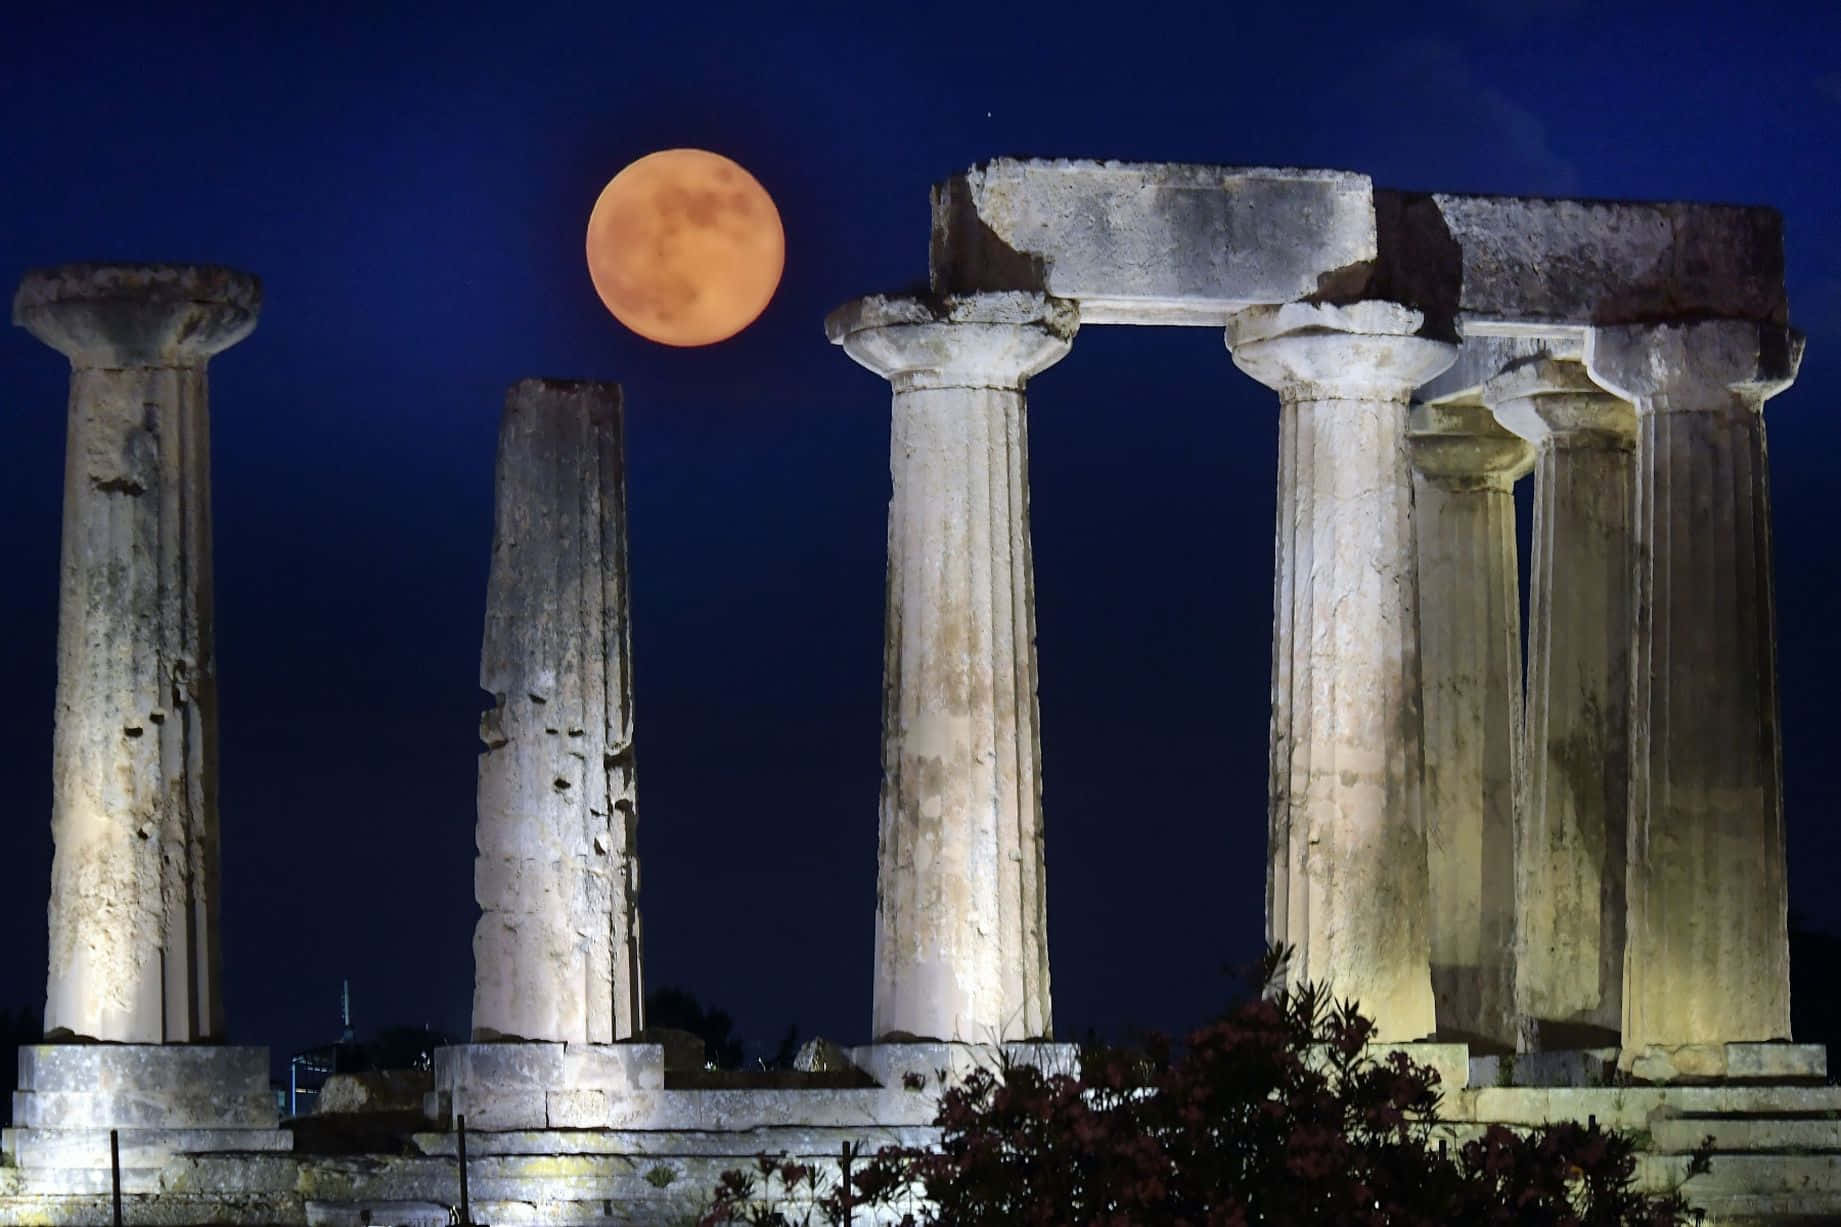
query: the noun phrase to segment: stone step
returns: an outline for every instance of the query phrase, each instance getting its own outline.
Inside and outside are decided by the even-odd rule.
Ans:
[[[1690,1198],[1758,1194],[1774,1196],[1796,1195],[1828,1197],[1841,1204],[1841,1155],[1747,1154],[1715,1154],[1709,1171],[1687,1180],[1688,1156],[1683,1154],[1637,1156],[1636,1186],[1653,1192],[1681,1186],[1684,1195]]]
[[[1717,1085],[1581,1088],[1561,1087],[1547,1088],[1517,1087],[1472,1089],[1445,1097],[1443,1115],[1455,1122],[1533,1124],[1561,1120],[1587,1121],[1592,1116],[1608,1128],[1643,1129],[1657,1116],[1752,1116],[1765,1117],[1841,1113],[1841,1086]]]
[[[294,1135],[282,1129],[123,1129],[119,1131],[119,1154],[122,1167],[159,1168],[175,1153],[202,1152],[291,1152]],[[109,1129],[57,1129],[9,1128],[0,1133],[0,1147],[16,1166],[47,1168],[100,1168],[106,1170],[111,1166]]]
[[[427,1201],[379,1200],[357,1203],[343,1203],[308,1200],[304,1208],[307,1227],[371,1227],[375,1224],[391,1224],[397,1227],[447,1227],[454,1222],[453,1210],[448,1204]]]
[[[1841,1152],[1841,1119],[1781,1119],[1755,1118],[1739,1119],[1679,1117],[1655,1120],[1650,1127],[1651,1142],[1655,1150],[1665,1153],[1694,1151],[1705,1137],[1711,1136],[1718,1152],[1766,1151],[1771,1152]]]
[[[609,1129],[625,1131],[741,1131],[750,1129],[807,1126],[865,1128],[931,1125],[937,1106],[937,1093],[881,1088],[639,1090],[619,1093],[596,1090],[507,1091],[486,1098],[475,1087],[465,1114],[469,1131],[532,1132],[544,1129]]]
[[[611,1154],[671,1157],[752,1157],[762,1153],[786,1153],[801,1157],[836,1158],[846,1141],[873,1150],[885,1145],[926,1146],[937,1144],[941,1132],[933,1126],[817,1126],[801,1125],[719,1132],[695,1131],[575,1130],[477,1132],[469,1128],[467,1141],[470,1158],[491,1155],[546,1155]],[[457,1134],[450,1132],[415,1133],[413,1141],[422,1154],[451,1158],[457,1155]]]
[[[13,1123],[20,1127],[55,1129],[115,1128],[136,1129],[236,1128],[273,1129],[279,1124],[276,1105],[266,1086],[256,1091],[215,1092],[199,1089],[128,1089],[112,1091],[15,1091],[13,1098]]]

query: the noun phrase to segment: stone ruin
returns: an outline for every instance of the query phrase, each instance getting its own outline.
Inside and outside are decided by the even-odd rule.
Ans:
[[[621,394],[616,384],[529,379],[512,386],[502,419],[481,682],[495,698],[481,725],[473,1042],[443,1050],[408,1154],[298,1153],[267,1092],[267,1050],[222,1045],[206,362],[254,327],[261,291],[247,274],[198,266],[68,266],[27,275],[13,318],[70,359],[45,1045],[25,1049],[0,1178],[0,1223],[103,1223],[111,1216],[110,1131],[131,1222],[269,1224],[446,1223],[459,1207],[490,1223],[671,1223],[696,1214],[719,1172],[769,1150],[834,1164],[843,1142],[926,1144],[937,1085],[998,1054],[1064,1069],[1074,1052],[1052,1040],[1024,387],[1067,353],[1083,324],[1221,327],[1233,365],[1279,394],[1266,937],[1295,947],[1292,971],[1357,997],[1392,1044],[1441,1069],[1449,1134],[1586,1115],[1646,1135],[1642,1182],[1670,1185],[1703,1135],[1715,1137],[1714,1168],[1686,1190],[1719,1223],[1841,1217],[1841,1098],[1819,1046],[1792,1044],[1764,402],[1794,380],[1802,339],[1787,326],[1780,217],[1763,208],[1403,193],[1340,171],[1000,159],[936,187],[928,293],[856,299],[826,319],[829,338],[893,387],[883,742],[871,1042],[846,1052],[854,1079],[776,1089],[687,1084],[643,1030]],[[1525,672],[1513,486],[1532,473],[1534,514]]]

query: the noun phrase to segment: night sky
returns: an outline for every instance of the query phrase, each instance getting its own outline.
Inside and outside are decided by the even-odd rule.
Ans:
[[[1341,167],[1397,188],[1772,204],[1784,212],[1792,320],[1810,335],[1800,383],[1770,404],[1792,906],[1840,932],[1835,625],[1841,620],[1841,544],[1828,488],[1841,440],[1833,409],[1841,379],[1841,5],[1583,3],[968,5],[855,4],[248,5],[174,17],[74,3],[10,8],[0,46],[0,287],[8,297],[26,267],[80,260],[215,261],[260,274],[267,302],[256,333],[212,362],[226,992],[233,1040],[287,1051],[337,1038],[340,979],[350,977],[358,1027],[424,1022],[464,1035],[470,1006],[477,686],[498,419],[506,386],[526,375],[617,379],[626,389],[646,977],[729,1009],[759,1054],[790,1024],[849,1043],[869,1038],[889,389],[825,341],[821,318],[840,301],[925,277],[930,183],[997,154]],[[1276,397],[1233,369],[1217,330],[1090,328],[1030,390],[1051,954],[1058,1033],[1197,1023],[1234,987],[1219,972],[1261,944]],[[0,822],[0,1006],[43,1008],[58,550],[67,363],[22,330],[0,327]],[[787,229],[787,275],[758,325],[709,350],[669,350],[629,334],[600,307],[582,263],[582,227],[601,185],[636,156],[687,144],[735,157],[775,195]]]

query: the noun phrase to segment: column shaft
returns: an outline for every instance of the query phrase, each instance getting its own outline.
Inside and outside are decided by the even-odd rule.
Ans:
[[[607,1043],[628,1037],[643,1024],[637,901],[636,811],[621,401],[618,385],[524,379],[508,393],[498,445],[495,529],[480,680],[496,702],[482,720],[475,889],[482,912],[475,934],[474,1038]]]
[[[1615,1033],[1621,1022],[1628,789],[1628,668],[1631,580],[1629,542],[1631,479],[1629,452],[1547,446],[1538,461],[1534,523],[1530,743],[1534,761],[1524,829],[1527,870],[1518,887],[1525,917],[1521,937],[1526,971],[1521,978],[1520,1011],[1530,1021],[1581,1024]],[[1549,1035],[1538,1047],[1566,1047],[1564,1040]]]
[[[1771,538],[1763,401],[1794,378],[1801,341],[1780,328],[1735,322],[1596,330],[1587,343],[1587,361],[1594,379],[1634,401],[1638,412],[1634,512],[1636,567],[1627,936],[1622,1037],[1627,1057],[1649,1046],[1781,1039],[1789,1036],[1787,902],[1771,570]]]
[[[70,266],[28,274],[14,301],[14,320],[71,357],[53,761],[53,844],[45,1030],[48,1035],[141,1044],[221,1040],[225,1023],[220,988],[216,666],[213,647],[207,360],[253,328],[261,291],[253,278],[227,270],[184,266]]]
[[[1435,1032],[1429,971],[1428,872],[1422,803],[1423,757],[1411,472],[1406,439],[1407,399],[1412,387],[1451,362],[1454,347],[1418,337],[1419,314],[1390,304],[1365,303],[1350,307],[1255,308],[1229,322],[1228,340],[1238,366],[1280,392],[1282,420],[1278,522],[1268,934],[1272,941],[1294,946],[1293,978],[1327,981],[1333,992],[1356,998],[1389,1040],[1414,1040]]]
[[[1620,1024],[1624,952],[1629,740],[1629,655],[1633,618],[1630,528],[1634,410],[1596,386],[1579,363],[1542,357],[1515,364],[1489,382],[1485,393],[1503,424],[1534,443],[1537,450],[1532,541],[1527,727],[1529,772],[1523,800],[1517,882],[1517,1005],[1519,1046],[1529,1050],[1615,1045]]]
[[[890,584],[893,603],[885,702],[896,737],[886,740],[881,812],[883,882],[912,898],[885,901],[880,910],[875,1035],[897,1030],[945,1038],[985,1041],[977,1026],[999,1024],[1003,1039],[1047,1034],[1047,975],[1030,554],[1025,500],[1026,428],[1022,393],[985,387],[898,391],[893,408]]]
[[[898,1033],[970,1043],[1045,1038],[1052,1034],[1046,915],[1024,381],[1065,354],[1078,321],[1071,305],[1019,293],[932,302],[869,298],[839,309],[826,324],[834,342],[893,383],[882,781],[872,1034],[879,1040]]]
[[[1527,471],[1533,449],[1497,426],[1481,406],[1421,407],[1413,413],[1420,650],[1425,728],[1425,807],[1429,871],[1431,974],[1440,1037],[1498,1048],[1513,1047],[1515,804],[1522,773],[1520,601],[1513,482]]]

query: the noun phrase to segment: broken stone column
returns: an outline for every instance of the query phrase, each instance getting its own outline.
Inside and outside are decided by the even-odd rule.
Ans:
[[[876,1040],[898,1035],[984,1044],[1049,1036],[1052,1026],[1047,948],[1032,566],[1028,509],[1025,382],[1066,354],[1079,323],[1074,304],[1030,293],[994,293],[937,299],[871,296],[845,305],[826,319],[827,334],[858,363],[890,380],[893,390],[878,904],[872,1028]]]
[[[1381,1040],[1414,1041],[1434,1034],[1426,833],[1422,809],[1423,755],[1417,596],[1407,418],[1411,390],[1452,364],[1456,346],[1420,335],[1421,313],[1389,302],[1367,301],[1344,306],[1294,304],[1246,309],[1228,320],[1226,339],[1237,367],[1279,392],[1281,403],[1276,564],[1267,936],[1295,948],[1290,976],[1326,982],[1336,994],[1355,998],[1377,1022]]]
[[[268,1088],[266,1048],[224,1046],[219,929],[219,868],[207,362],[254,328],[262,295],[254,276],[218,267],[170,265],[72,265],[28,272],[13,299],[13,321],[71,359],[53,756],[53,844],[45,1031],[50,1044],[20,1048],[18,1091],[6,1147],[20,1166],[107,1170],[109,1130],[118,1128],[125,1168],[156,1168],[174,1151],[288,1149]]]
[[[1513,486],[1532,464],[1532,447],[1499,426],[1481,404],[1417,405],[1410,416],[1419,594],[1419,637],[1425,734],[1425,815],[1429,872],[1431,973],[1439,1037],[1494,1048],[1514,1047],[1515,802],[1522,772],[1519,572]]]
[[[63,523],[57,699],[53,747],[53,859],[45,1029],[48,1037],[151,1044],[222,1040],[224,1023],[220,986],[215,662],[213,644],[207,361],[254,329],[261,297],[257,279],[232,270],[202,266],[73,265],[27,273],[13,301],[14,322],[69,357],[72,367]]]
[[[1635,412],[1630,404],[1596,386],[1580,363],[1542,356],[1516,362],[1484,385],[1483,394],[1501,424],[1534,444],[1537,454],[1532,535],[1527,724],[1528,768],[1519,833],[1519,868],[1513,891],[1517,910],[1517,1042],[1522,1051],[1615,1046],[1622,1015],[1629,740],[1629,656],[1632,628],[1633,559],[1630,537]]]
[[[643,1025],[637,889],[636,822],[622,403],[618,384],[526,378],[510,388],[501,422],[496,473],[496,513],[480,680],[495,702],[481,722],[475,891],[482,913],[475,933],[474,1039],[604,1044],[627,1038]]]
[[[1714,321],[1596,329],[1587,335],[1586,364],[1596,382],[1635,405],[1637,414],[1634,531],[1636,574],[1627,896],[1628,912],[1621,1059],[1630,1066],[1650,1048],[1787,1039],[1790,1034],[1785,843],[1780,786],[1780,736],[1775,654],[1769,493],[1763,403],[1792,382],[1801,358],[1802,338],[1779,325]]]

